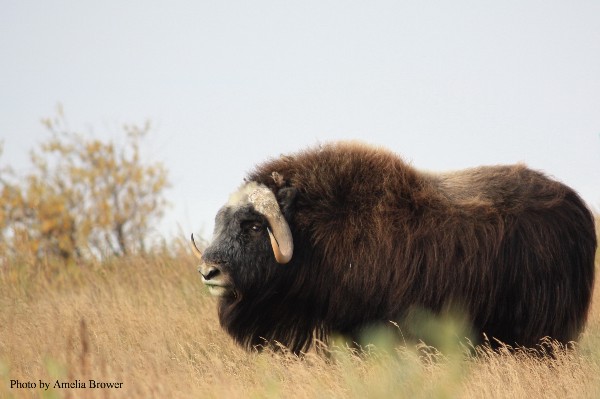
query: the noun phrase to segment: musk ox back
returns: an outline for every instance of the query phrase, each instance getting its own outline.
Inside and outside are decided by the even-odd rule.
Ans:
[[[354,337],[368,325],[393,321],[401,324],[414,309],[423,309],[436,314],[459,307],[480,338],[483,334],[509,344],[532,347],[547,336],[564,343],[577,339],[584,326],[593,289],[596,240],[593,217],[579,196],[568,187],[522,165],[481,167],[450,173],[437,174],[416,170],[390,151],[354,143],[334,143],[265,162],[257,167],[217,214],[213,240],[204,252],[199,272],[212,294],[219,296],[219,323],[241,344],[250,348],[275,340],[296,353],[308,349],[315,338],[324,340],[333,332]]]

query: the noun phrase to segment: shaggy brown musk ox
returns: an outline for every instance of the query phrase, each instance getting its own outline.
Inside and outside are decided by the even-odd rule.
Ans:
[[[401,322],[415,308],[438,314],[450,308],[462,310],[476,332],[512,345],[533,347],[546,335],[564,343],[577,339],[584,326],[593,289],[596,240],[593,217],[579,196],[570,188],[522,165],[480,167],[448,173],[432,173],[416,170],[392,152],[360,143],[334,143],[267,161],[256,168],[216,216],[213,241],[204,252],[199,270],[204,282],[219,299],[220,325],[247,349],[277,341],[296,353],[308,349],[316,338],[324,340],[333,332],[355,337],[366,326],[390,321]]]

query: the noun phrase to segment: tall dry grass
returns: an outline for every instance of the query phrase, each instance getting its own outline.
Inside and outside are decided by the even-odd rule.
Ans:
[[[367,346],[362,354],[340,345],[331,347],[327,355],[314,353],[298,358],[288,353],[248,353],[237,347],[218,325],[214,300],[206,293],[197,276],[194,258],[182,248],[176,255],[157,255],[116,260],[111,263],[64,267],[50,263],[36,268],[19,262],[0,268],[0,398],[387,398],[391,397],[424,398],[598,398],[600,393],[600,295],[597,289],[587,329],[576,351],[557,350],[555,358],[532,356],[524,351],[512,353],[478,349],[477,356],[458,349],[443,352],[423,351],[411,346],[390,347],[382,340],[380,346]],[[86,388],[39,389],[39,380],[55,385],[56,381],[86,384]],[[99,382],[122,382],[122,388],[89,388],[89,379]],[[36,383],[36,388],[10,388],[11,380]]]

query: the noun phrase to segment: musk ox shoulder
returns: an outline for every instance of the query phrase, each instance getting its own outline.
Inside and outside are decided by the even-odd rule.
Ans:
[[[419,171],[386,149],[342,141],[276,158],[259,165],[217,213],[212,241],[203,254],[199,270],[203,281],[219,299],[218,309],[221,326],[238,342],[249,349],[275,340],[297,353],[308,349],[315,339],[326,340],[332,332],[354,337],[368,325],[392,322],[401,324],[415,308],[437,314],[459,307],[478,337],[484,336],[513,345],[533,347],[545,336],[566,343],[576,339],[584,327],[593,290],[596,238],[593,217],[579,196],[571,188],[523,165],[488,166],[441,174]]]

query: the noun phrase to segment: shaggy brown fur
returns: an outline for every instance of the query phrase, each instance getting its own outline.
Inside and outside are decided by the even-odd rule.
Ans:
[[[418,171],[387,150],[354,143],[336,143],[267,161],[250,173],[247,180],[267,184],[278,196],[294,238],[295,252],[288,265],[266,264],[255,266],[269,269],[262,281],[237,298],[223,298],[220,304],[220,322],[239,342],[250,347],[265,340],[277,340],[297,352],[309,347],[314,336],[324,338],[331,332],[353,335],[372,323],[402,320],[415,308],[438,313],[450,308],[463,310],[480,338],[482,333],[512,345],[535,346],[541,338],[548,336],[565,343],[576,339],[584,327],[593,287],[596,240],[593,218],[580,197],[570,188],[522,165],[480,167],[452,173],[436,174]]]

